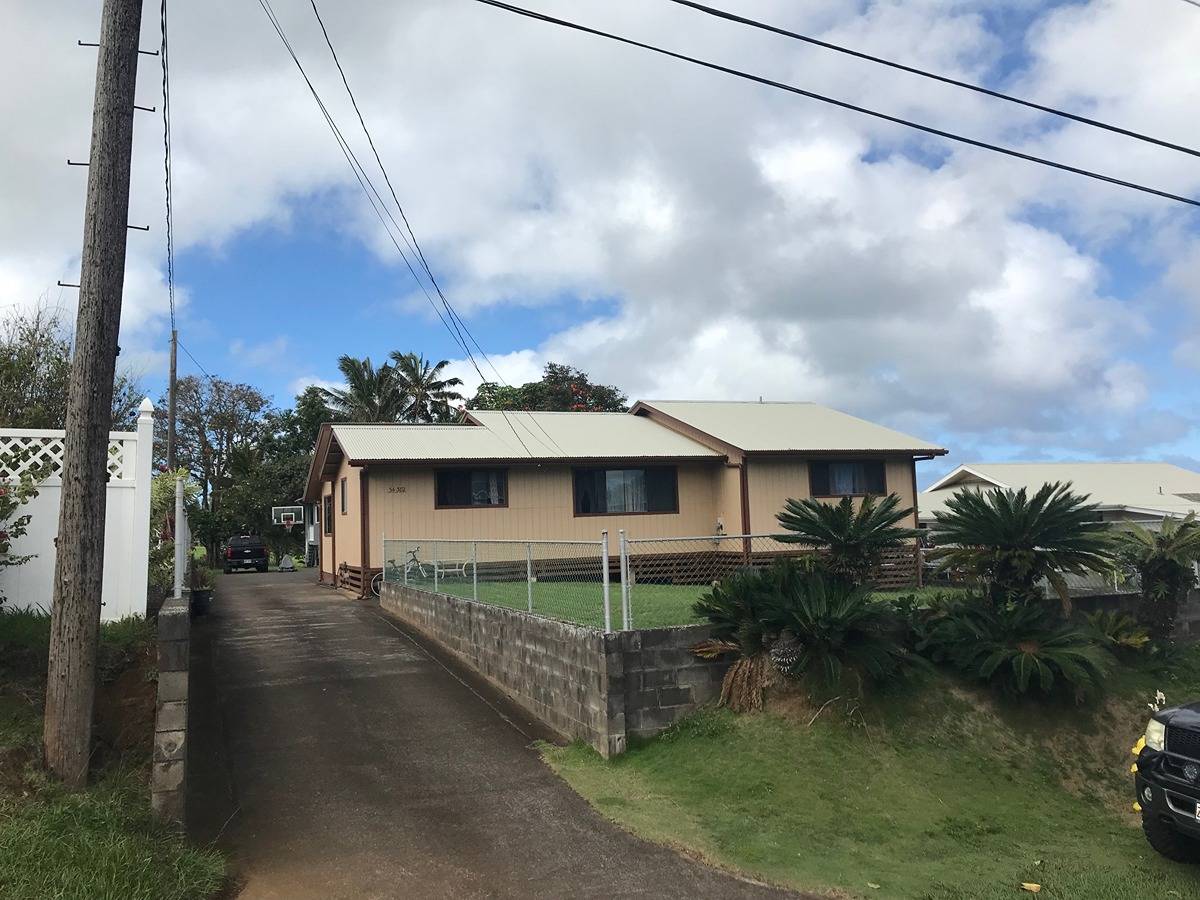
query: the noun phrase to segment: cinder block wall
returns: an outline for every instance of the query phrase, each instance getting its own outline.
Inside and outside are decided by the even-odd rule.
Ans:
[[[386,583],[382,588],[381,607],[413,630],[438,643],[554,730],[572,739],[585,740],[606,757],[625,752],[628,735],[650,737],[717,695],[727,663],[697,659],[687,649],[710,634],[704,626],[608,634],[523,612]]]
[[[164,602],[158,614],[158,677],[154,743],[151,777],[151,802],[154,813],[163,821],[182,826],[185,821],[185,809],[190,638],[190,612],[188,599],[172,598]]]

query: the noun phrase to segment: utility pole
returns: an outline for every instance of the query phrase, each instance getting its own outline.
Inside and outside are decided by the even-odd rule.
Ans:
[[[142,0],[104,0],[99,41],[74,357],[69,380],[56,563],[54,576],[51,633],[43,742],[46,764],[69,787],[85,786],[89,765],[102,585],[109,432],[111,425],[111,404],[125,269],[134,107]]]
[[[176,396],[177,374],[177,351],[178,345],[177,330],[173,327],[171,333],[169,372],[168,407],[167,462],[168,471],[174,472],[177,466],[176,459]]]

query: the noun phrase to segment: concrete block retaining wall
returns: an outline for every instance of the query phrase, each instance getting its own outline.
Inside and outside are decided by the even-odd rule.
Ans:
[[[190,613],[188,599],[172,598],[164,602],[158,614],[158,682],[151,780],[151,805],[156,816],[163,821],[182,826],[185,820],[190,634]]]
[[[385,582],[380,607],[426,638],[433,640],[545,723],[568,738],[585,740],[606,757],[624,752],[629,736],[646,737],[656,734],[701,704],[717,696],[727,663],[696,659],[687,649],[710,634],[704,626],[604,634],[598,631],[519,611]]]

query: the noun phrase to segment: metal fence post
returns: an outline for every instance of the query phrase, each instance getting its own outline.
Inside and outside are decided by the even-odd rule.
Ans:
[[[408,584],[408,562],[407,541],[405,541],[402,546],[404,548],[403,553],[405,558],[401,561],[402,571],[402,582],[406,588]]]
[[[627,537],[624,529],[619,529],[619,536],[622,607],[622,630],[631,630],[632,620],[630,602],[630,574]]]
[[[606,633],[611,633],[612,629],[610,601],[609,544],[609,535],[607,530],[601,530],[602,580],[604,627]]]
[[[533,580],[532,557],[532,544],[526,541],[527,583],[527,600],[528,612],[532,613],[534,608],[533,599]]]
[[[472,570],[473,592],[473,600],[478,602],[477,556],[477,542],[472,541],[472,556],[471,560]]]
[[[433,542],[433,559],[432,563],[434,582],[434,589],[437,593],[439,586],[438,546],[437,541],[436,540]]]

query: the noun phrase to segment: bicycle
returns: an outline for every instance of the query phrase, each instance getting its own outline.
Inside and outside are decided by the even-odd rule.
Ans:
[[[371,584],[372,592],[376,597],[380,596],[383,581],[407,581],[409,574],[414,574],[423,579],[428,579],[428,574],[424,564],[418,557],[419,546],[407,551],[409,557],[405,562],[402,571],[395,559],[386,561],[384,569],[373,577]]]

